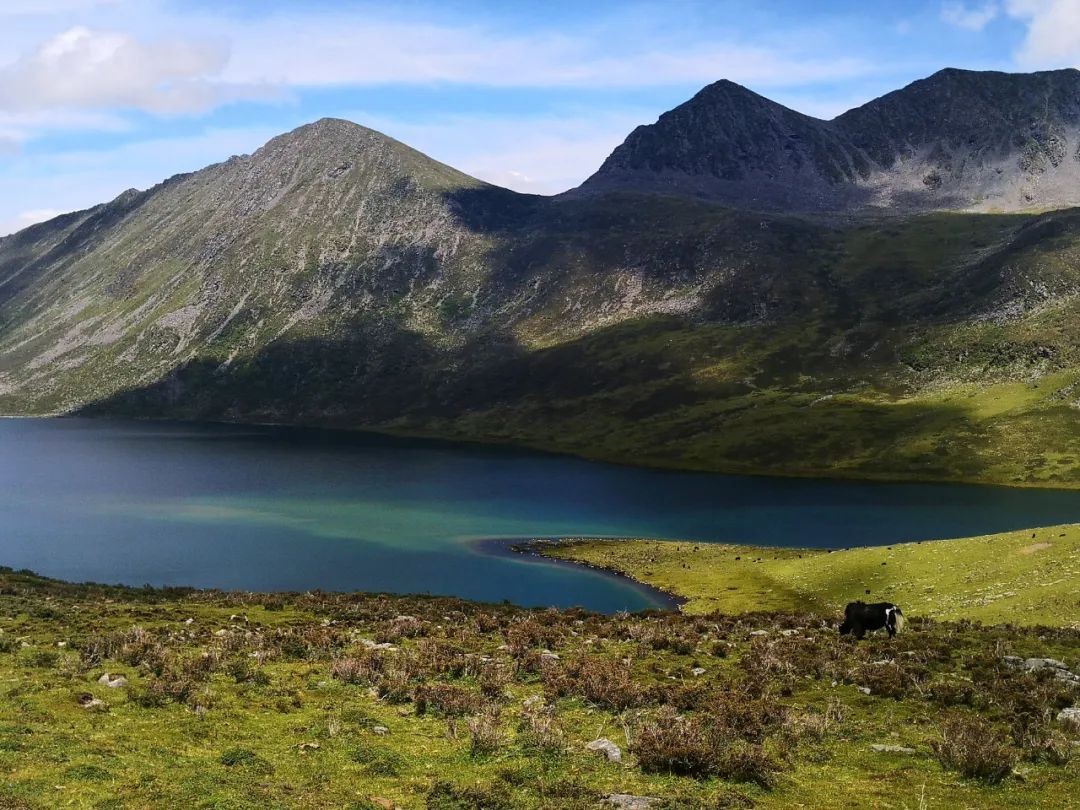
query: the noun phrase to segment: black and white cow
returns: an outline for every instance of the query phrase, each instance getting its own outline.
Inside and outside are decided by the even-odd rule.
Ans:
[[[874,631],[885,628],[891,638],[902,631],[905,620],[899,607],[890,603],[880,603],[868,604],[859,601],[848,604],[845,609],[845,619],[839,629],[840,634],[852,633],[856,639],[862,639],[867,631]]]

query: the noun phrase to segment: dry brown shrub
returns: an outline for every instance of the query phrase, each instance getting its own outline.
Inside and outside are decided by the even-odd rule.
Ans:
[[[995,727],[981,718],[964,715],[956,715],[947,719],[941,728],[941,739],[933,744],[936,755],[943,767],[958,772],[967,778],[996,783],[1010,775],[1017,759],[1017,752],[1009,743],[1008,738]]]
[[[445,716],[465,716],[479,713],[485,707],[485,700],[481,694],[465,687],[447,683],[421,684],[414,689],[413,698],[417,715],[431,712]]]
[[[628,663],[600,656],[584,655],[565,663],[558,661],[546,661],[542,669],[542,677],[546,694],[549,699],[571,696],[580,697],[601,708],[618,711],[641,705],[644,701],[644,692],[634,680],[631,667]]]
[[[498,751],[505,741],[501,726],[501,714],[498,707],[488,705],[483,711],[472,717],[467,721],[470,738],[470,755],[475,758],[492,755]]]

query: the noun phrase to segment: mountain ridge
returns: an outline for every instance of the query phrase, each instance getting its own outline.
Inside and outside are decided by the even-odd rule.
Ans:
[[[900,213],[928,210],[1020,210],[1080,204],[1080,71],[1072,69],[1024,74],[971,71],[947,68],[826,121],[795,112],[725,79],[710,85],[650,125],[638,127],[576,192],[583,193],[628,189],[690,195],[738,207],[759,210]]]
[[[986,214],[898,210],[895,216],[842,216],[719,205],[715,200],[624,187],[539,198],[483,183],[372,130],[338,119],[323,119],[276,138],[258,150],[29,228],[0,241],[0,412],[15,414],[85,413],[215,420],[308,423],[530,445],[617,461],[710,470],[1080,486],[1080,439],[1071,428],[1080,386],[1080,210]],[[706,90],[705,135],[721,101],[744,113],[746,154],[731,151],[756,171],[768,171],[774,149],[793,128],[807,127],[797,171],[861,179],[868,146],[839,142],[812,120],[726,82]],[[880,127],[897,126],[890,102],[869,112]],[[762,117],[776,124],[774,140],[755,138]],[[945,73],[937,85],[964,80]]]

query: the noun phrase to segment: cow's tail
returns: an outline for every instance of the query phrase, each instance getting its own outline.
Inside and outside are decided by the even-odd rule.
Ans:
[[[905,626],[906,620],[899,607],[895,607],[894,609],[895,629],[898,634],[903,632]]]

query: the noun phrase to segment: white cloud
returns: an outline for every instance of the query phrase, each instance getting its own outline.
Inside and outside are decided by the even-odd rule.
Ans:
[[[9,110],[83,108],[114,109],[137,109],[157,113],[188,113],[205,111],[226,101],[245,96],[266,94],[265,90],[221,83],[215,79],[228,62],[228,46],[224,41],[171,39],[141,41],[124,32],[95,30],[79,26],[57,34],[33,52],[0,70],[0,108]]]
[[[1007,11],[1010,15],[1024,21],[1027,26],[1026,36],[1016,55],[1017,61],[1026,68],[1053,68],[1067,66],[1080,66],[1080,0],[1008,0]]]
[[[999,15],[1000,9],[997,2],[988,2],[978,5],[969,6],[958,0],[952,0],[943,4],[941,12],[941,16],[944,21],[952,25],[966,30],[979,32]]]
[[[872,68],[865,60],[851,57],[819,57],[791,47],[773,49],[732,41],[710,41],[704,44],[666,43],[655,37],[633,40],[646,46],[612,47],[602,31],[575,35],[559,34],[508,35],[476,26],[442,26],[358,18],[354,15],[279,16],[224,27],[233,45],[233,55],[223,76],[239,83],[267,82],[292,86],[361,85],[421,83],[467,83],[491,86],[655,86],[684,83],[703,84],[722,78],[759,85],[796,85],[863,74]],[[289,42],[289,59],[281,59],[282,42]]]

